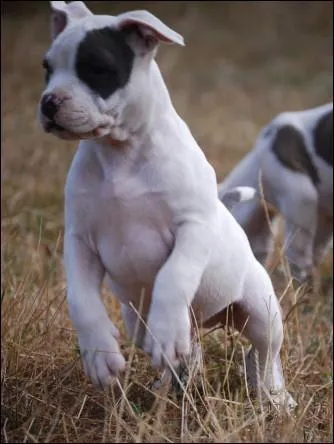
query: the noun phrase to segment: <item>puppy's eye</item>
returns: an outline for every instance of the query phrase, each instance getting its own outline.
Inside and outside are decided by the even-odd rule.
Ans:
[[[45,80],[47,84],[53,71],[48,61],[44,59],[42,64],[45,71]]]

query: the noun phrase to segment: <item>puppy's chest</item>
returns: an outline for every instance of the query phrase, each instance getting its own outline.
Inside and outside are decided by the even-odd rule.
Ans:
[[[120,284],[136,284],[137,282],[150,283],[166,259],[172,247],[173,239],[172,215],[169,207],[166,202],[164,192],[140,179],[134,177],[115,180],[105,180],[99,184],[95,192],[89,196],[89,210],[86,214],[85,231],[84,235],[100,257],[111,278]]]

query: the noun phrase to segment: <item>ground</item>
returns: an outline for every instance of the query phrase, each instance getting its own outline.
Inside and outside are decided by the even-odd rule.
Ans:
[[[320,283],[317,290],[310,292],[292,287],[283,279],[274,281],[285,318],[285,335],[282,358],[288,388],[300,405],[292,416],[281,415],[271,409],[262,409],[247,390],[242,372],[243,354],[248,344],[235,333],[216,331],[202,338],[204,353],[204,373],[199,382],[190,386],[182,397],[153,395],[148,388],[156,375],[144,353],[134,349],[122,333],[121,346],[129,362],[127,374],[109,392],[103,393],[94,388],[85,377],[80,362],[75,334],[68,318],[62,260],[63,218],[63,188],[66,175],[77,144],[64,142],[42,132],[36,119],[36,109],[43,86],[42,57],[49,44],[49,19],[48,2],[2,2],[2,153],[1,172],[2,182],[1,395],[1,442],[332,442],[332,276],[332,251],[319,271]],[[216,172],[219,181],[252,146],[260,129],[281,110],[296,110],[316,106],[332,100],[332,2],[87,2],[94,11],[113,14],[123,10],[148,8],[185,37],[186,47],[161,46],[158,60],[177,110],[186,121]],[[104,289],[103,297],[115,323],[124,332],[116,303]]]

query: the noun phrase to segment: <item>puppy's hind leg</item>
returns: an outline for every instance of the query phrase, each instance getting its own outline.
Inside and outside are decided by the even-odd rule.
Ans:
[[[274,404],[283,405],[291,409],[296,405],[290,394],[286,390],[281,364],[280,355],[279,355],[283,339],[283,326],[280,307],[269,277],[261,265],[256,261],[246,279],[245,284],[245,293],[243,299],[234,305],[233,310],[234,326],[246,336],[253,345],[246,359],[246,369],[248,378],[250,383],[253,388],[262,394],[269,395]]]
[[[143,349],[144,336],[146,332],[146,328],[144,323],[146,319],[141,318],[141,314],[137,313],[135,309],[128,305],[121,303],[121,311],[124,324],[127,334],[133,343],[139,348]]]

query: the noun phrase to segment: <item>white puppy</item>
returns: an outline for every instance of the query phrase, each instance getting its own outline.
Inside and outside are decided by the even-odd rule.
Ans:
[[[82,139],[67,178],[65,194],[65,263],[68,286],[68,305],[71,319],[77,331],[85,371],[95,384],[105,385],[126,366],[117,341],[119,333],[111,321],[100,298],[100,287],[105,277],[113,294],[119,299],[126,329],[131,338],[150,355],[154,366],[175,367],[191,351],[191,323],[195,319],[198,324],[208,326],[222,322],[227,308],[233,303],[234,325],[254,344],[247,360],[249,378],[254,387],[262,387],[279,402],[294,403],[285,389],[279,354],[283,338],[281,310],[268,274],[254,257],[245,233],[218,198],[216,175],[187,126],[175,110],[154,56],[159,42],[183,44],[183,38],[147,11],[128,12],[114,17],[93,15],[82,2],[51,2],[53,11],[53,42],[44,60],[48,82],[40,102],[40,120],[45,130],[65,139]],[[143,319],[138,324],[138,311]]]
[[[265,200],[280,212],[285,222],[285,239],[286,255],[291,268],[292,276],[300,282],[310,275],[312,267],[319,265],[327,253],[333,233],[333,102],[319,107],[299,112],[284,112],[273,119],[261,132],[252,151],[248,153],[219,186],[219,194],[222,200],[225,191],[232,187],[244,185],[254,187],[261,195],[261,182]],[[250,202],[233,207],[232,213],[240,225],[244,228],[256,257],[263,263],[272,249],[272,234],[265,210],[260,199],[255,199]],[[274,212],[269,212],[269,218],[273,216]]]

